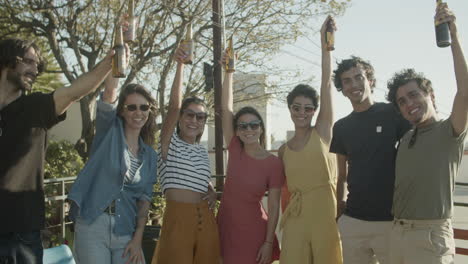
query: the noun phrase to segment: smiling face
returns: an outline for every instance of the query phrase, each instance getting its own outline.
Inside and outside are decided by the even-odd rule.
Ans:
[[[138,93],[133,93],[128,95],[124,101],[123,109],[121,110],[120,115],[123,118],[126,129],[131,129],[140,131],[143,127],[148,119],[149,113],[149,103],[144,96]]]
[[[291,105],[289,109],[291,118],[296,128],[310,127],[312,119],[315,113],[315,108],[311,99],[301,95],[294,97]]]
[[[179,118],[178,126],[180,130],[179,135],[183,140],[189,143],[193,144],[197,141],[197,137],[200,137],[203,133],[207,117],[206,110],[204,106],[200,104],[191,103],[183,110]]]
[[[8,69],[7,74],[7,80],[17,87],[18,90],[25,91],[30,91],[38,75],[38,70],[39,60],[35,50],[32,47],[28,49],[23,58],[19,58],[15,68],[13,69]]]
[[[372,88],[372,81],[368,80],[366,74],[365,70],[360,66],[356,66],[342,73],[341,76],[342,91],[345,96],[349,98],[353,106],[363,104],[369,104],[370,107]]]
[[[398,88],[396,94],[396,102],[402,115],[406,119],[414,125],[419,126],[424,126],[429,124],[433,122],[436,118],[436,111],[434,107],[434,98],[432,92],[427,93],[420,89],[416,81],[411,81],[403,85]]]
[[[236,134],[240,139],[244,145],[256,144],[260,144],[260,138],[264,132],[262,128],[262,122],[257,116],[253,114],[248,113],[242,115],[237,119],[236,126]]]

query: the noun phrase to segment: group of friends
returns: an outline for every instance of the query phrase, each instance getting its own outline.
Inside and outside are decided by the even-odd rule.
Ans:
[[[225,72],[222,97],[222,130],[228,153],[227,177],[217,217],[212,213],[218,197],[211,183],[211,172],[207,149],[199,144],[208,116],[206,103],[198,97],[182,98],[185,51],[179,46],[174,55],[176,70],[166,114],[155,151],[157,103],[147,88],[138,84],[127,84],[118,91],[118,80],[110,75],[113,50],[93,69],[79,77],[67,87],[57,89],[52,93],[27,93],[45,66],[38,46],[29,40],[5,39],[0,41],[0,209],[4,213],[0,220],[0,263],[42,263],[43,250],[40,233],[45,220],[43,180],[47,130],[64,119],[70,105],[104,84],[104,88],[97,103],[96,130],[88,161],[71,188],[68,198],[71,203],[70,216],[75,225],[74,255],[77,263],[143,263],[142,238],[150,206],[154,184],[159,180],[166,202],[161,234],[151,263],[164,264],[269,264],[276,260],[283,264],[389,263],[393,264],[436,263],[454,263],[455,252],[452,225],[454,180],[461,162],[468,125],[468,69],[459,40],[455,17],[445,3],[437,7],[435,23],[449,23],[457,89],[450,118],[442,119],[438,117],[431,81],[411,68],[397,72],[388,83],[388,103],[374,102],[372,93],[376,85],[373,67],[369,62],[355,56],[338,62],[337,69],[332,71],[331,52],[326,46],[326,25],[336,26],[333,18],[327,17],[321,29],[322,71],[320,94],[308,84],[297,85],[287,96],[287,104],[295,130],[295,135],[280,148],[278,158],[265,150],[265,122],[254,107],[244,107],[233,113],[233,72]],[[353,112],[334,123],[332,93],[333,86],[352,102]],[[282,232],[281,250],[275,234],[281,206],[284,210],[280,225]],[[260,202],[267,192],[266,212]],[[220,63],[225,64],[228,56],[226,52]]]

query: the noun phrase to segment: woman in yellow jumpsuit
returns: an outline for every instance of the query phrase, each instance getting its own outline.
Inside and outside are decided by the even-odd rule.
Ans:
[[[331,94],[331,53],[327,48],[325,37],[328,22],[334,27],[334,20],[328,16],[322,27],[322,61],[321,106],[315,126],[311,127],[311,121],[317,109],[319,97],[314,89],[307,85],[298,85],[289,94],[287,99],[292,121],[295,126],[295,136],[280,148],[279,154],[284,164],[288,190],[290,195],[289,203],[283,215],[281,225],[283,229],[282,248],[280,264],[341,264],[343,260],[340,239],[335,219],[336,215],[336,197],[335,193],[336,167],[336,160],[334,154],[329,153],[329,146],[333,121],[333,114]]]

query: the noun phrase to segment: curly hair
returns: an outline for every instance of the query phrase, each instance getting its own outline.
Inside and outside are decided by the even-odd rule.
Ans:
[[[317,109],[319,106],[319,96],[316,90],[312,87],[306,84],[300,84],[296,86],[295,86],[293,90],[287,95],[287,100],[288,108],[291,106],[295,98],[299,96],[303,96],[307,98],[311,99],[314,109]]]
[[[431,81],[425,77],[423,73],[418,73],[413,69],[404,69],[399,72],[395,73],[393,77],[387,82],[388,93],[387,94],[386,99],[394,105],[398,109],[399,109],[397,101],[397,92],[400,87],[410,82],[415,81],[420,89],[426,94],[433,94],[433,90]],[[435,101],[433,101],[434,108],[436,109]]]
[[[248,106],[242,108],[234,115],[233,120],[233,125],[235,132],[237,129],[237,123],[240,117],[246,114],[250,114],[255,116],[261,121],[260,125],[262,129],[262,133],[259,138],[260,144],[264,149],[266,147],[265,128],[264,122],[263,119],[259,113],[255,108]],[[241,140],[241,144],[243,147],[243,143]]]
[[[39,47],[32,41],[28,40],[24,40],[16,38],[8,38],[0,41],[0,71],[6,68],[10,68],[14,69],[16,67],[19,58],[24,58],[25,55],[30,48],[34,49],[38,58],[39,62],[37,66],[38,74],[39,75],[45,71],[46,65],[46,61],[41,55]]]
[[[157,130],[156,119],[157,114],[156,111],[156,101],[145,87],[141,85],[137,84],[130,83],[123,87],[119,95],[117,107],[117,112],[119,116],[123,111],[125,101],[128,96],[132,94],[138,94],[144,97],[148,102],[150,106],[150,109],[147,121],[140,131],[140,135],[144,142],[148,145],[153,146],[155,142],[155,134]]]
[[[337,69],[333,73],[333,77],[335,86],[338,92],[341,92],[343,88],[342,85],[341,75],[345,72],[349,70],[354,67],[362,67],[366,74],[367,79],[372,83],[371,88],[372,93],[374,88],[376,84],[376,80],[374,74],[374,69],[370,62],[366,61],[359,57],[352,55],[350,59],[345,59],[337,63]]]

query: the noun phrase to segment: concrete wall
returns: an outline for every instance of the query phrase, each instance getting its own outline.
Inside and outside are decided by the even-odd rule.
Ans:
[[[71,107],[67,110],[67,119],[53,127],[49,132],[49,137],[54,140],[65,140],[69,141],[74,144],[80,138],[82,126],[81,122],[81,115],[79,103],[73,103]]]

